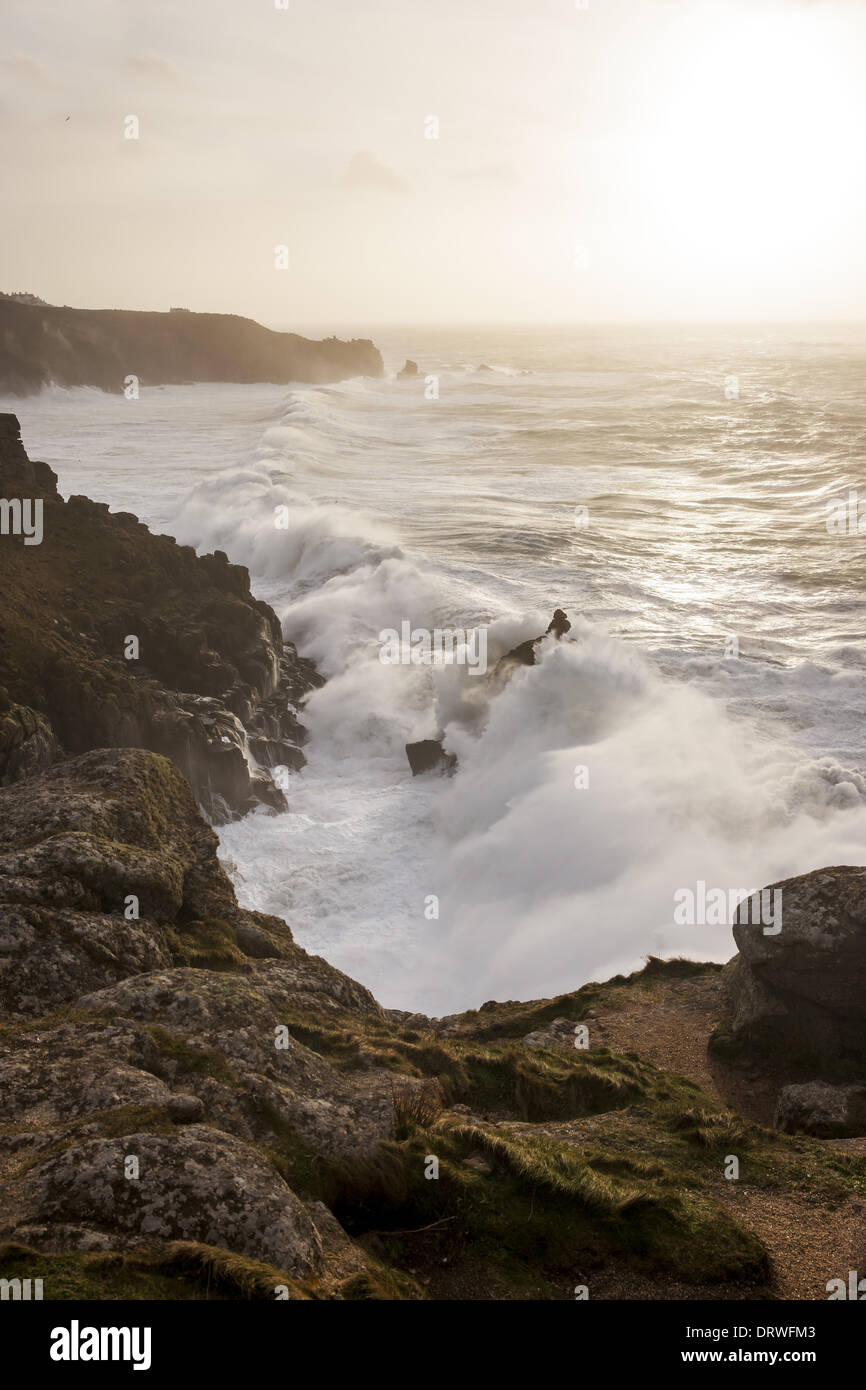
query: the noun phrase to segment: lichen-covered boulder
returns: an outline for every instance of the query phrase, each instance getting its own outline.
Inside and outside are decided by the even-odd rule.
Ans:
[[[843,866],[822,869],[775,884],[762,892],[777,895],[778,919],[769,929],[753,910],[742,909],[733,933],[740,952],[727,969],[726,985],[730,1008],[729,1032],[736,1046],[784,1058],[789,1063],[814,1061],[826,1075],[866,1064],[866,868]]]
[[[794,1084],[784,1087],[778,1095],[774,1122],[775,1128],[791,1133],[806,1133],[821,1138],[850,1137],[866,1134],[866,1085],[832,1085],[818,1081],[801,1084]]]

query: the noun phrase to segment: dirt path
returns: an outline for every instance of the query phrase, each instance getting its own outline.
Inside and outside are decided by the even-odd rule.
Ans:
[[[708,1057],[707,1040],[724,1015],[721,977],[717,974],[675,981],[661,980],[620,990],[611,1005],[597,1008],[588,1018],[591,1046],[600,1044],[618,1052],[632,1052],[700,1084],[726,1106],[762,1125],[772,1127],[775,1099],[781,1079],[757,1067],[732,1068]],[[809,1193],[752,1188],[720,1178],[713,1193],[738,1221],[758,1235],[771,1255],[780,1297],[796,1299],[827,1299],[826,1282],[833,1277],[847,1278],[852,1268],[866,1278],[866,1212],[862,1203],[851,1197],[835,1205]],[[847,1153],[866,1154],[866,1138],[825,1141],[828,1146]],[[609,1293],[614,1297],[659,1297],[636,1289]]]

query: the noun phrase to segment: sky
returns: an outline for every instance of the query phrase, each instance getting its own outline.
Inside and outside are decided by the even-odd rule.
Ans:
[[[0,287],[82,307],[189,308],[245,314],[277,328],[336,324],[866,319],[866,0],[435,0],[189,0],[187,0],[3,0],[0,22],[0,162],[7,178],[0,230]]]

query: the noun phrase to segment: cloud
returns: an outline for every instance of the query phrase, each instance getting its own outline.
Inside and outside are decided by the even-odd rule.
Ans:
[[[399,174],[380,162],[374,154],[368,151],[361,151],[354,154],[349,161],[339,181],[345,186],[358,189],[375,189],[404,195],[411,192],[411,184]]]
[[[45,88],[54,88],[57,84],[48,72],[37,60],[25,55],[17,55],[13,58],[1,60],[0,66],[14,75],[19,76],[36,85]]]
[[[132,71],[141,77],[152,78],[162,81],[176,82],[178,78],[178,71],[170,61],[156,54],[146,54],[139,56],[131,57],[126,60],[126,66]]]

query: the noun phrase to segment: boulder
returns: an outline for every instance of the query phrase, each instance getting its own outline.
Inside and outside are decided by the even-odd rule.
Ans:
[[[306,1209],[268,1161],[248,1143],[204,1125],[191,1125],[170,1136],[143,1132],[87,1139],[64,1150],[17,1180],[0,1224],[0,1238],[33,1239],[58,1247],[90,1249],[96,1244],[91,1237],[111,1232],[113,1246],[181,1239],[222,1247],[283,1269],[299,1279],[316,1275],[322,1270],[321,1241]],[[137,1162],[137,1177],[129,1177],[129,1159]]]
[[[786,1086],[779,1092],[774,1121],[775,1128],[790,1133],[805,1133],[821,1138],[853,1137],[866,1134],[866,1085],[833,1085],[818,1081]]]
[[[845,866],[822,869],[773,884],[762,893],[779,893],[781,931],[766,932],[761,921],[742,920],[757,915],[741,907],[733,930],[739,953],[726,969],[726,990],[730,1009],[729,1036],[738,1046],[784,1058],[787,1062],[818,1064],[824,1077],[866,1065],[866,868]]]
[[[429,771],[436,771],[443,774],[453,773],[457,763],[456,755],[446,753],[441,740],[428,739],[406,744],[405,749],[413,777]]]
[[[407,359],[402,369],[397,374],[397,380],[403,380],[417,377],[419,372],[418,365],[414,360]]]

